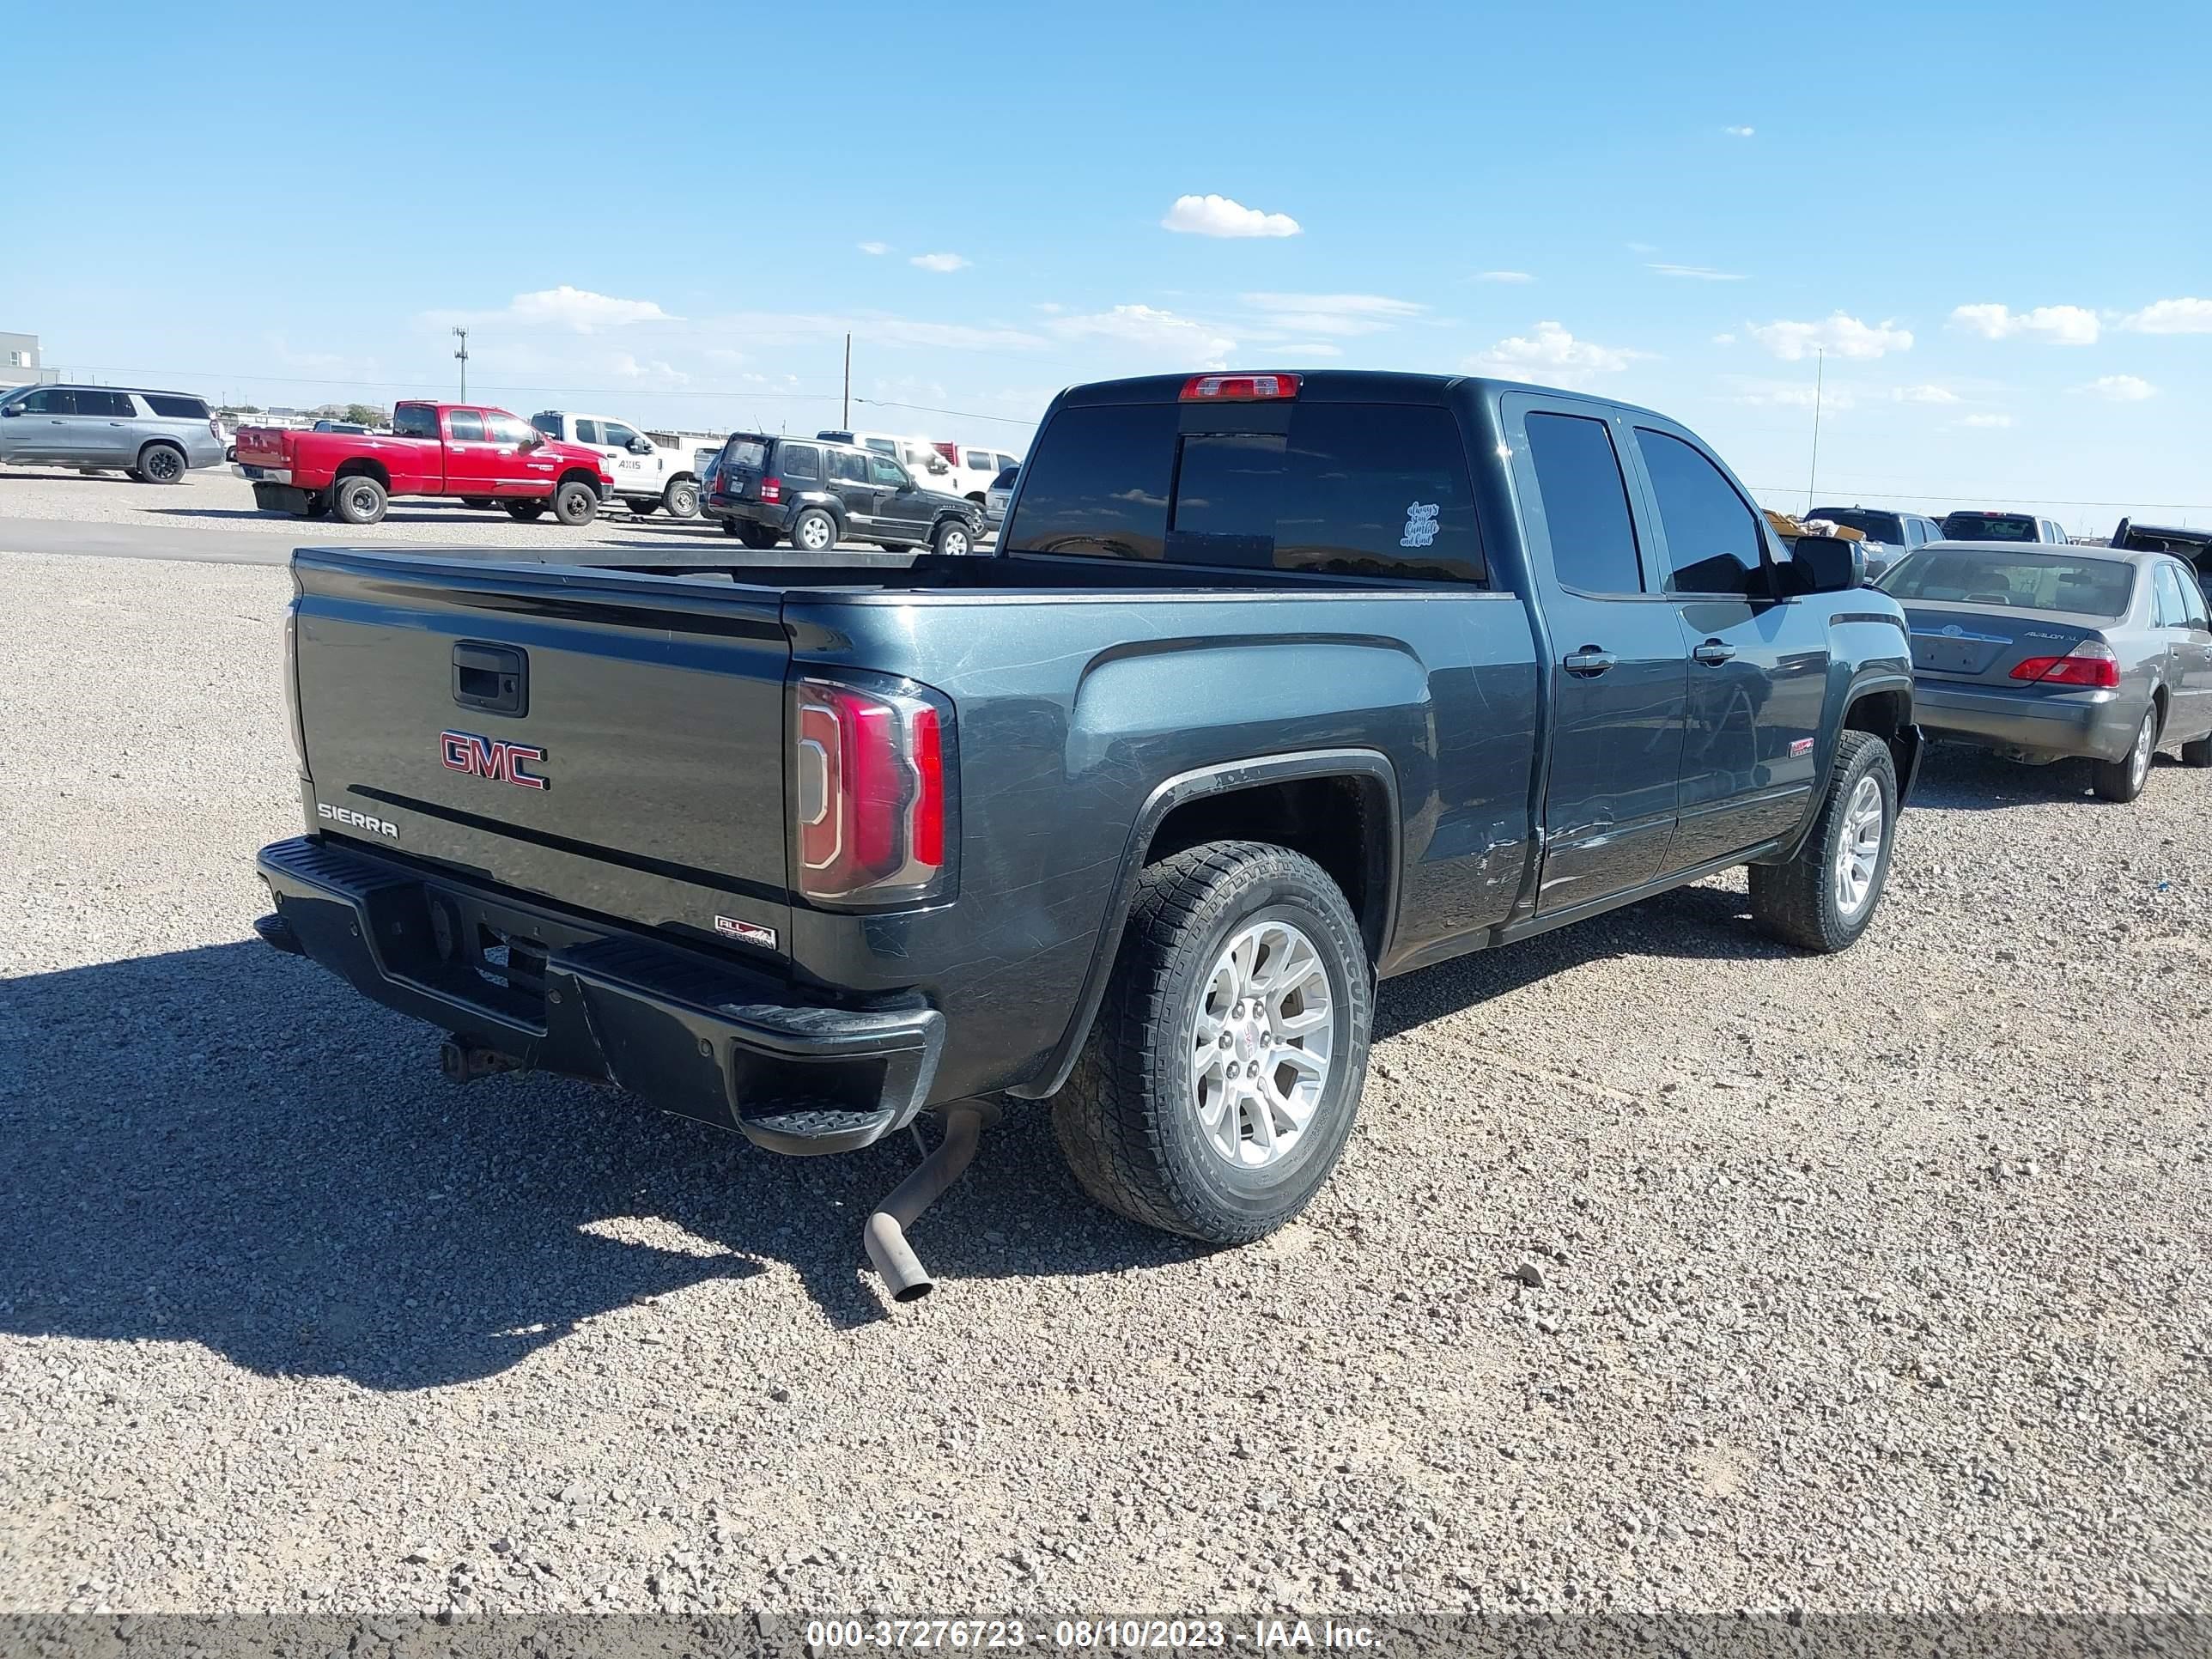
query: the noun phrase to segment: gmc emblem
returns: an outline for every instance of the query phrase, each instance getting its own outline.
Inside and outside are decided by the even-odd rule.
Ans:
[[[548,780],[526,769],[526,763],[543,762],[545,750],[538,747],[488,738],[476,734],[447,730],[441,734],[441,757],[445,767],[483,778],[536,790],[547,789]]]

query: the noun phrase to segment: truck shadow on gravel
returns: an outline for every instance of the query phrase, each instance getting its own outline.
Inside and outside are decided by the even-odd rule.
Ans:
[[[616,1341],[696,1342],[696,1311],[639,1304],[706,1283],[793,1270],[832,1326],[854,1328],[887,1316],[876,1282],[862,1269],[861,1222],[915,1161],[908,1137],[842,1158],[791,1160],[755,1152],[736,1135],[665,1115],[623,1095],[544,1077],[494,1079],[456,1089],[435,1072],[435,1031],[364,1002],[323,970],[249,941],[18,977],[0,990],[0,1329],[24,1335],[198,1342],[260,1375],[343,1376],[373,1390],[413,1390],[483,1379],[603,1317]],[[923,1260],[948,1279],[1109,1273],[1189,1257],[1197,1248],[1126,1225],[1092,1209],[1061,1170],[1044,1113],[1022,1112],[990,1133],[977,1168],[914,1231]],[[740,1290],[718,1365],[745,1365],[747,1319],[786,1314]]]
[[[1931,744],[1927,749],[1908,812],[1919,810],[1978,811],[2007,809],[2063,800],[2125,811],[2128,805],[2099,800],[2092,794],[2092,763],[2076,758],[2039,765],[2014,762],[1964,744]],[[2154,772],[2147,790],[2160,788],[2159,775],[2181,769],[2172,754],[2160,754],[2154,757]]]

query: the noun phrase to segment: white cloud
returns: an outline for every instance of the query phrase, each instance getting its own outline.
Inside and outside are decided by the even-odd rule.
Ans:
[[[676,388],[689,385],[691,377],[662,360],[655,359],[641,363],[629,353],[619,353],[611,359],[610,366],[613,374],[622,379],[666,388]]]
[[[1285,344],[1270,344],[1268,349],[1273,357],[1283,362],[1294,363],[1306,359],[1340,358],[1343,356],[1342,347],[1318,340]]]
[[[1646,268],[1663,276],[1718,282],[1731,282],[1745,280],[1744,274],[1728,272],[1712,267],[1666,263],[1651,263]]]
[[[1222,238],[1280,238],[1300,234],[1303,227],[1288,215],[1247,207],[1222,195],[1208,194],[1179,196],[1161,222],[1162,226],[1170,231]]]
[[[888,253],[890,250],[889,244],[878,240],[868,240],[857,243],[858,251],[872,257],[878,257]]]
[[[1105,312],[1053,319],[1048,325],[1053,333],[1064,339],[1109,339],[1138,348],[1146,355],[1170,361],[1176,365],[1208,368],[1223,368],[1237,349],[1237,340],[1196,319],[1141,304],[1118,305]]]
[[[2086,345],[2096,343],[2101,328],[2095,312],[2072,305],[2042,307],[2016,313],[2002,304],[1984,303],[1955,307],[1950,317],[1954,326],[1979,334],[1992,341],[2022,336],[2038,338],[2049,344]]]
[[[640,323],[681,321],[653,301],[613,297],[563,284],[556,288],[517,295],[502,313],[474,313],[473,321],[504,320],[526,326],[562,327],[582,334]]]
[[[1871,325],[1839,310],[1823,321],[1804,322],[1779,319],[1765,325],[1747,323],[1746,331],[1771,353],[1784,361],[1799,361],[1820,350],[1850,359],[1865,360],[1911,349],[1914,336],[1889,319]]]
[[[1747,139],[1753,137],[1755,134],[1755,129],[1749,125],[1728,125],[1722,130],[1726,136]]]
[[[2121,319],[2121,326],[2135,331],[2158,334],[2188,333],[2212,333],[2212,300],[2191,297],[2162,300]]]
[[[1737,337],[1732,332],[1723,332],[1712,337],[1712,343],[1723,347],[1729,347],[1736,343]]]
[[[2074,389],[2078,392],[2096,396],[2114,402],[2140,402],[2156,396],[2159,388],[2140,377],[2124,374],[2102,376],[2086,385]]]
[[[1532,283],[1534,279],[1532,274],[1520,270],[1500,270],[1479,272],[1475,280],[1488,283],[1521,284]]]
[[[1243,303],[1266,314],[1268,326],[1294,332],[1357,337],[1385,331],[1399,321],[1418,317],[1427,309],[1423,305],[1379,295],[1352,294],[1306,294],[1248,293],[1241,296]]]
[[[1646,256],[1656,253],[1660,250],[1656,246],[1639,241],[1631,241],[1626,244],[1627,250],[1633,253]]]
[[[1539,321],[1528,337],[1509,337],[1466,361],[1468,372],[1520,380],[1535,379],[1569,386],[1585,384],[1600,375],[1624,371],[1632,362],[1651,354],[1628,349],[1610,347],[1577,338],[1555,320]]]
[[[1743,381],[1735,401],[1751,406],[1813,410],[1817,403],[1826,413],[1852,409],[1858,404],[1856,395],[1849,389],[1835,387],[1817,388],[1813,384],[1792,381]]]
[[[971,262],[963,257],[953,252],[931,252],[915,256],[908,261],[911,265],[933,272],[949,273],[967,268]]]
[[[1959,395],[1943,386],[1929,383],[1893,388],[1892,397],[1894,401],[1926,404],[1952,404],[1960,402]]]
[[[2009,414],[1997,413],[1978,413],[1964,416],[1957,424],[1966,428],[2000,429],[2012,427],[2014,420]]]

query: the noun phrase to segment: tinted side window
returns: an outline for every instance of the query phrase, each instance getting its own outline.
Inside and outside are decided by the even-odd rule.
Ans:
[[[866,483],[867,477],[867,459],[858,452],[847,449],[827,451],[830,478],[836,483]]]
[[[994,456],[996,468],[1001,471],[1018,467],[1018,464],[1013,458],[1003,453],[999,453]]]
[[[2195,570],[2177,571],[2187,623],[2193,628],[2203,630],[2209,626],[2205,592]]]
[[[1060,553],[1158,560],[1163,558],[1179,415],[1174,404],[1071,407],[1054,415],[1041,444],[1031,452],[1016,512],[1000,537],[1003,548],[1030,553]]]
[[[801,444],[787,444],[778,447],[777,468],[787,481],[818,482],[821,477],[820,459],[821,452],[811,446]]]
[[[1255,527],[1272,532],[1272,563],[1275,568],[1340,574],[1481,582],[1486,573],[1462,441],[1449,410],[1413,405],[1311,404],[1294,410],[1272,494],[1272,516],[1263,513]],[[1186,438],[1174,520],[1179,532],[1190,490],[1190,450],[1195,438]]]
[[[597,446],[603,442],[599,424],[596,420],[578,418],[574,422],[575,442]]]
[[[1644,591],[1634,529],[1625,484],[1607,422],[1592,418],[1539,413],[1528,415],[1525,423],[1531,458],[1548,527],[1557,580],[1565,586],[1591,593],[1633,593]]]
[[[82,416],[129,419],[137,417],[137,409],[131,394],[94,390],[81,389],[76,393],[76,412]]]
[[[887,457],[877,455],[871,457],[871,483],[896,489],[906,487],[909,480],[896,461]]]
[[[210,418],[210,412],[204,401],[195,398],[155,393],[143,394],[149,405],[156,416],[175,419],[205,420]]]
[[[65,389],[46,388],[32,392],[22,399],[20,405],[26,414],[52,415],[74,414],[76,410],[74,393]]]
[[[1668,589],[1680,592],[1740,595],[1750,592],[1762,567],[1763,540],[1751,509],[1721,471],[1694,447],[1668,434],[1639,428],[1636,437],[1652,483],[1672,566]]]
[[[482,415],[476,410],[458,410],[449,412],[450,438],[455,441],[482,441],[485,436],[485,428]]]
[[[394,435],[434,439],[439,436],[435,410],[429,404],[400,404],[393,410]]]

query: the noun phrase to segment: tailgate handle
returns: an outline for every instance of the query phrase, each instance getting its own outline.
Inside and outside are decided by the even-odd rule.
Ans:
[[[527,712],[527,659],[520,648],[467,641],[455,643],[453,653],[453,696],[457,705],[483,712],[520,715]]]

